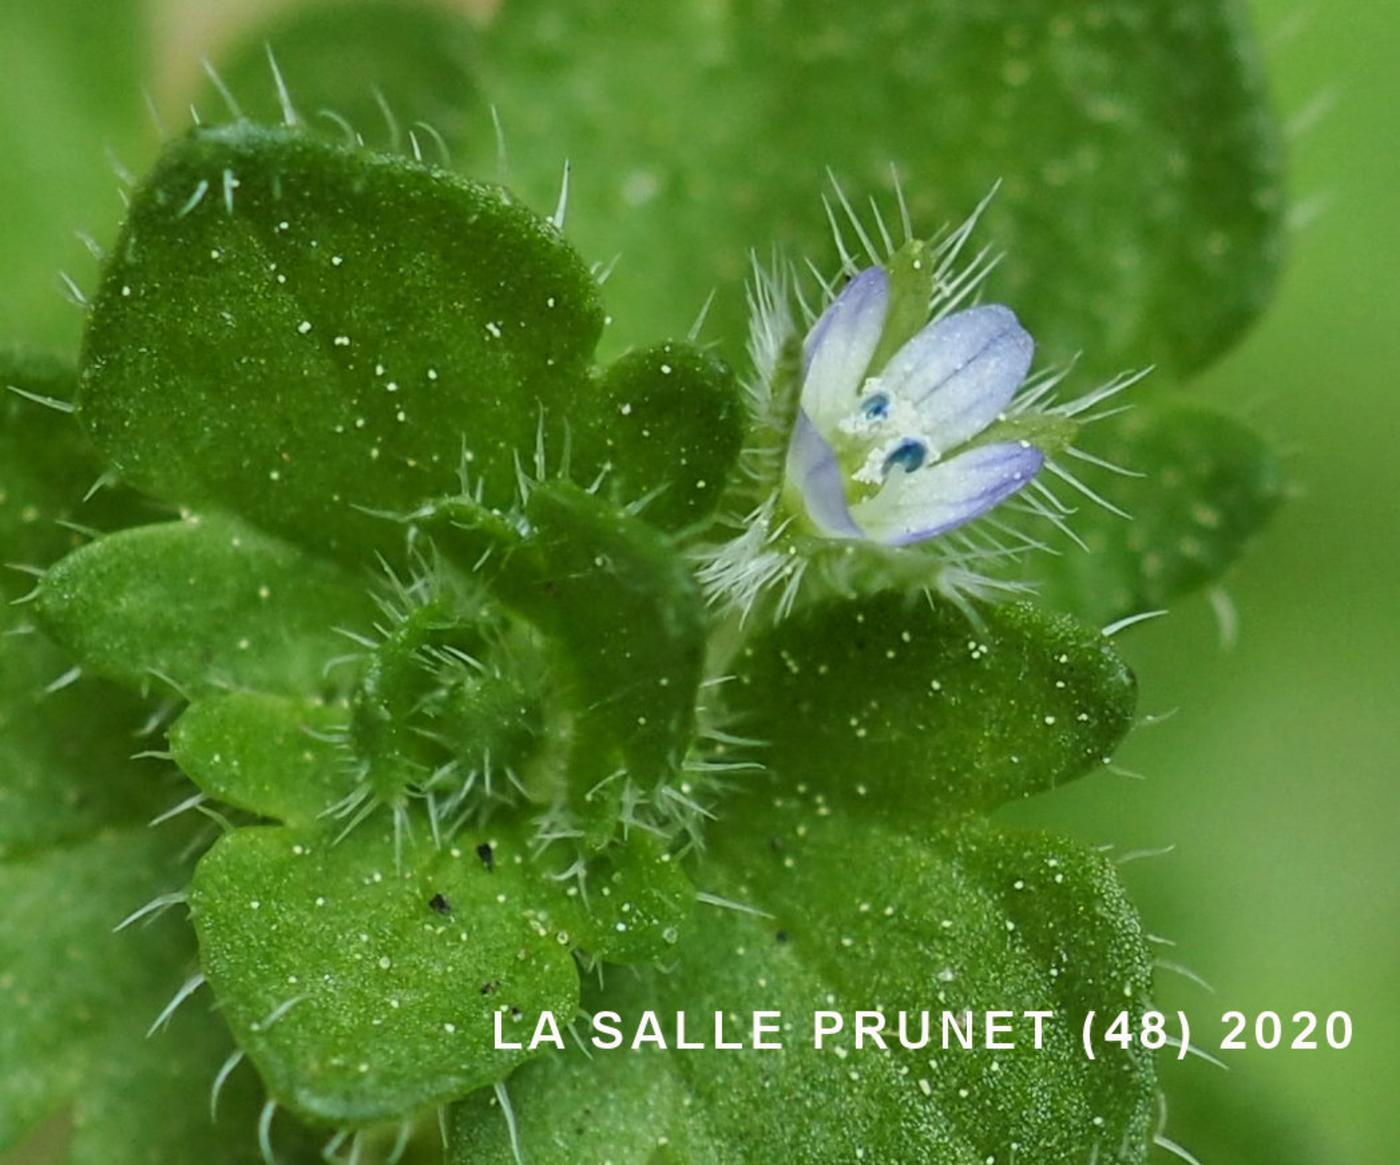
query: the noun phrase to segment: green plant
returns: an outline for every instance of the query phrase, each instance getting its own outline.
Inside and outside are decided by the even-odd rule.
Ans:
[[[1081,1053],[1082,1016],[1148,1007],[1153,954],[1108,861],[1068,840],[996,829],[986,814],[1103,765],[1132,722],[1136,685],[1102,632],[1219,577],[1278,502],[1280,472],[1265,445],[1235,420],[1166,399],[1170,384],[1221,351],[1261,302],[1273,268],[1278,201],[1272,134],[1232,6],[1195,0],[1185,5],[1021,8],[974,20],[950,4],[886,4],[875,21],[819,5],[510,7],[481,37],[480,86],[521,120],[511,177],[537,198],[548,132],[567,135],[582,171],[546,220],[505,192],[424,161],[418,134],[397,155],[317,132],[278,75],[281,126],[234,117],[167,142],[103,262],[77,364],[6,355],[2,531],[8,556],[39,576],[6,617],[0,959],[12,1020],[0,1038],[0,1144],[69,1099],[78,1115],[73,1160],[303,1160],[323,1140],[348,1159],[715,1160],[1143,1161],[1155,1134],[1155,1074],[1144,1047]],[[714,1012],[823,1009],[1054,1011],[1045,1047],[941,1054],[818,1051],[584,1054],[528,1045],[547,1014]],[[943,403],[928,434],[900,428],[900,358],[914,349],[920,367],[967,342],[937,385],[966,374],[1002,404],[965,424]],[[1005,176],[982,220],[920,241],[932,193],[969,210]],[[1148,359],[1160,368],[1131,413],[1082,425]],[[566,209],[594,256],[625,247],[630,270],[604,282],[563,238]],[[785,260],[756,265],[742,310],[745,254],[776,239],[818,263],[811,279]],[[1088,499],[1081,513],[1029,485],[1044,464]],[[660,343],[711,286],[720,288],[707,326]],[[831,232],[817,213],[818,158],[837,169]],[[979,310],[955,315],[984,285],[1029,325]],[[1003,238],[1004,268],[969,246],[975,227]],[[475,138],[448,124],[443,134],[481,168]],[[825,375],[846,401],[827,417],[816,407]],[[938,115],[895,117],[917,98],[942,98]],[[1049,361],[1023,386],[1032,334]],[[150,741],[144,762],[125,762],[137,726]],[[152,1016],[178,1038],[142,1043]],[[218,1007],[176,1006],[206,986]],[[935,81],[919,48],[946,56]]]

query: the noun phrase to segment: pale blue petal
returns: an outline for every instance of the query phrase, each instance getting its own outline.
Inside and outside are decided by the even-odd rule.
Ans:
[[[945,461],[910,473],[894,470],[876,496],[851,508],[851,514],[870,540],[898,547],[942,534],[978,518],[1030,483],[1044,464],[1044,455],[1039,449],[1021,442],[1006,442],[977,447]]]
[[[836,425],[853,411],[871,360],[883,330],[888,307],[889,290],[888,277],[882,267],[870,267],[854,277],[820,317],[804,341],[802,406],[820,432],[831,434]]]
[[[1028,372],[1034,354],[1034,342],[1009,308],[988,304],[955,313],[924,328],[895,353],[881,376],[883,387],[895,397],[912,403],[918,411],[923,433],[931,439],[933,451],[940,454],[978,435],[1005,410]]]
[[[852,519],[846,500],[844,476],[831,447],[818,431],[804,410],[799,410],[788,451],[786,473],[788,480],[800,494],[809,518],[822,534],[828,537],[863,538],[862,532]]]

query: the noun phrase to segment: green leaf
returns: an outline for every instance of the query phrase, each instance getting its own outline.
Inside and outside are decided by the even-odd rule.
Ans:
[[[1096,624],[1163,607],[1219,578],[1264,528],[1285,496],[1285,474],[1273,449],[1246,425],[1222,414],[1193,405],[1157,406],[1135,409],[1115,425],[1090,429],[1081,443],[1091,454],[1142,476],[1131,479],[1098,467],[1074,465],[1076,476],[1130,515],[1130,521],[1094,505],[1082,505],[1069,522],[1090,551],[1068,548],[1058,556],[1037,556],[1032,573],[1045,600]]]
[[[1196,369],[1232,343],[1269,297],[1279,259],[1282,206],[1280,134],[1269,111],[1255,45],[1235,0],[1190,0],[1151,6],[1120,0],[1088,8],[1072,0],[970,7],[959,0],[899,0],[868,8],[806,0],[748,0],[721,6],[698,0],[639,6],[619,0],[564,7],[550,0],[520,0],[501,7],[480,52],[482,87],[498,108],[510,140],[529,144],[512,154],[512,185],[539,207],[552,207],[563,157],[581,161],[570,190],[569,230],[585,254],[603,259],[624,255],[607,288],[618,341],[682,332],[710,290],[720,289],[711,318],[728,354],[737,356],[746,313],[741,287],[752,249],[776,243],[798,258],[834,259],[820,200],[828,164],[861,214],[876,195],[893,230],[899,230],[890,164],[896,167],[918,231],[966,216],[1001,181],[985,217],[985,235],[1007,254],[987,293],[1014,305],[1052,362],[1084,352],[1084,367],[1104,376],[1152,361],[1175,375]],[[471,161],[488,166],[492,143],[483,134]]]
[[[344,729],[349,714],[345,705],[248,691],[210,695],[193,703],[170,729],[170,747],[174,761],[204,792],[226,804],[295,825],[311,825],[352,790],[354,774],[348,753],[327,739],[327,734]]]
[[[433,130],[451,151],[471,132],[490,134],[490,114],[476,90],[471,64],[472,27],[465,15],[435,4],[358,0],[354,4],[320,2],[300,5],[270,21],[255,24],[253,34],[222,55],[217,63],[220,76],[248,118],[268,124],[281,122],[282,111],[268,64],[267,50],[270,45],[296,106],[305,112],[311,124],[340,139],[343,127],[325,111],[331,111],[371,143],[399,136],[407,149],[411,132],[424,156],[435,162],[441,154]],[[222,109],[223,98],[208,85],[197,103],[202,111]],[[397,130],[386,121],[391,112]]]
[[[127,490],[113,487],[98,488],[105,471],[90,443],[70,413],[63,411],[76,397],[76,374],[71,366],[51,356],[14,350],[0,350],[0,487],[0,541],[7,564],[43,568],[87,540],[77,527],[104,529],[150,519],[153,511]],[[7,570],[0,574],[0,595],[15,599],[30,587],[20,572]]]
[[[601,474],[602,490],[623,507],[646,500],[639,513],[647,522],[671,531],[697,525],[713,513],[740,452],[745,417],[737,385],[729,366],[687,345],[667,343],[621,356],[600,377],[595,393],[577,406],[574,416],[575,478],[584,481]]]
[[[1136,695],[1132,676],[1100,633],[1023,603],[982,610],[980,628],[951,605],[887,593],[860,600],[834,602],[803,611],[752,639],[735,660],[735,705],[746,710],[738,728],[763,743],[756,756],[788,787],[800,781],[834,803],[923,824],[1041,792],[1083,773],[1106,759],[1130,726]]]
[[[171,145],[139,191],[95,300],[84,349],[79,416],[124,479],[182,506],[228,510],[274,531],[358,559],[362,544],[392,545],[398,529],[363,510],[405,512],[453,488],[463,459],[491,497],[514,495],[517,457],[561,423],[602,327],[595,282],[551,225],[510,203],[502,192],[396,158],[328,146],[303,133],[239,125],[196,133]]]
[[[962,827],[920,842],[882,825],[854,822],[812,801],[789,797],[771,808],[747,807],[716,829],[717,852],[704,873],[712,890],[772,913],[767,919],[732,909],[715,913],[681,945],[675,970],[638,980],[614,977],[585,1001],[591,1011],[618,1011],[629,1043],[644,1008],[655,1008],[674,1047],[674,1013],[685,1012],[688,1038],[713,1039],[715,1010],[731,1017],[725,1036],[748,1035],[753,1010],[780,1011],[782,1051],[592,1051],[593,1059],[554,1055],[519,1070],[508,1086],[524,1159],[541,1164],[607,1158],[621,1165],[659,1161],[935,1161],[956,1165],[1018,1160],[1058,1165],[1142,1161],[1155,1108],[1151,1056],[1140,1050],[1099,1049],[1092,1063],[1080,1047],[1080,1026],[1088,1008],[1110,1015],[1145,1005],[1151,968],[1140,927],[1107,860],[1062,841]],[[451,1161],[464,1162],[505,1156],[510,1133],[481,1093],[454,1112]],[[897,1012],[931,1011],[935,1047],[910,1052],[889,1035],[890,1051],[853,1047],[854,1012],[879,1009],[895,1024]],[[1009,1010],[1017,1013],[1015,1050],[937,1048],[943,1010],[959,1016]],[[842,1012],[847,1030],[813,1050],[814,1011]],[[1021,1012],[1051,1010],[1039,1050]]]
[[[706,626],[701,599],[687,566],[668,539],[567,485],[558,483],[533,490],[524,510],[532,528],[530,563],[517,554],[505,579],[510,589],[499,593],[556,640],[565,657],[578,708],[592,723],[587,731],[609,739],[638,779],[657,776],[678,764],[691,736]]]
[[[85,678],[73,680],[72,661],[17,616],[17,608],[0,609],[0,860],[24,856],[47,847],[82,840],[109,826],[147,820],[180,798],[169,779],[148,762],[131,760],[146,713],[139,700],[113,684]]]
[[[620,964],[641,964],[672,956],[679,937],[690,921],[696,893],[680,862],[661,842],[639,830],[588,861],[586,877],[581,880],[583,895],[569,895],[576,917],[573,923],[576,945],[593,957]],[[554,877],[562,880],[565,871],[556,871]]]
[[[242,685],[280,692],[314,692],[325,686],[324,665],[346,646],[334,628],[367,626],[373,614],[366,584],[230,517],[210,515],[111,534],[71,554],[47,573],[35,611],[43,627],[91,672],[145,688],[154,675],[169,682],[186,695],[218,686]]]
[[[0,1004],[6,1019],[0,1026],[0,1147],[10,1146],[29,1128],[54,1111],[84,1085],[111,1025],[150,1001],[153,982],[168,998],[187,971],[188,942],[182,929],[162,921],[152,927],[112,934],[114,925],[157,894],[179,889],[188,872],[169,858],[170,838],[149,831],[109,832],[23,860],[0,864]],[[156,1017],[157,1002],[144,1017],[148,1025]]]
[[[575,1009],[578,988],[569,935],[559,938],[558,918],[542,901],[525,866],[526,846],[494,828],[483,839],[489,861],[468,844],[440,850],[422,841],[367,824],[336,845],[324,831],[275,827],[246,828],[227,835],[199,863],[190,894],[203,968],[234,1033],[278,1102],[310,1119],[357,1126],[415,1113],[502,1078],[526,1054],[493,1048],[494,1016],[500,1010],[505,1033],[533,1030],[538,1013],[550,1009],[566,1022]]]

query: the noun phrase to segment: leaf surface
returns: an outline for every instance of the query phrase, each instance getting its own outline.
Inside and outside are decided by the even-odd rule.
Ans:
[[[676,1045],[675,1012],[685,1012],[688,1039],[714,1042],[714,1011],[728,1015],[725,1039],[751,1042],[751,1012],[776,1011],[782,1050],[606,1051],[550,1057],[524,1067],[507,1085],[526,1160],[564,1163],[606,1155],[614,1162],[924,1160],[970,1165],[1016,1159],[1059,1165],[1142,1161],[1153,1116],[1153,1075],[1149,1053],[1104,1051],[1091,1063],[1080,1048],[1079,1028],[1087,1008],[1134,1011],[1146,1001],[1151,967],[1139,926],[1106,860],[1061,840],[961,826],[919,842],[883,825],[858,824],[808,798],[794,797],[748,808],[726,825],[706,875],[713,889],[770,917],[730,910],[712,912],[681,948],[676,970],[640,981],[615,978],[585,1001],[591,1011],[615,1010],[629,1047],[644,1009],[656,1009],[667,1041]],[[456,1108],[451,1160],[463,1163],[502,1154],[509,1142],[505,1122],[484,1093]],[[970,1009],[984,1045],[987,1013],[1011,1011],[1013,1049],[942,1047],[942,1011],[964,1019]],[[855,1012],[883,1010],[889,1051],[854,1044]],[[909,1012],[908,1036],[917,1042],[922,1010],[932,1012],[931,1045],[909,1051],[898,1044],[898,1013]],[[814,1049],[815,1013],[841,1012],[845,1028]],[[1051,1011],[1039,1050],[1025,1011]]]
[[[753,249],[775,245],[825,265],[835,257],[819,199],[829,166],[875,236],[866,198],[875,195],[893,232],[899,229],[891,166],[897,170],[918,231],[962,220],[1001,182],[985,217],[985,237],[1006,253],[987,295],[1014,305],[1051,361],[1084,353],[1084,368],[1105,376],[1152,362],[1174,374],[1191,372],[1229,345],[1261,308],[1272,288],[1281,246],[1280,135],[1268,109],[1259,62],[1240,5],[1228,0],[1101,4],[1000,2],[972,7],[957,0],[900,0],[869,9],[810,0],[747,0],[722,7],[696,0],[638,8],[621,0],[578,6],[522,0],[501,7],[481,52],[482,88],[497,106],[510,138],[530,145],[513,153],[512,183],[541,208],[553,206],[563,158],[579,161],[570,187],[570,231],[586,254],[600,260],[623,256],[607,287],[617,341],[683,332],[711,290],[718,288],[711,329],[737,357],[746,312],[741,289]],[[490,142],[482,139],[471,162],[488,166]]]
[[[505,193],[397,158],[331,146],[305,133],[240,124],[194,133],[169,147],[139,190],[97,295],[84,346],[79,416],[126,480],[168,500],[197,509],[220,508],[312,546],[362,561],[365,546],[381,545],[396,554],[395,525],[364,511],[406,512],[453,487],[464,460],[494,495],[513,496],[517,456],[534,447],[541,425],[561,426],[568,401],[585,374],[602,323],[595,283],[551,225],[510,202]]]
[[[1104,762],[1130,726],[1137,691],[1131,674],[1098,631],[1023,603],[983,610],[979,628],[953,606],[886,592],[861,600],[836,601],[809,609],[754,637],[735,660],[736,706],[746,710],[739,728],[760,742],[754,754],[788,789],[800,781],[828,801],[895,818],[913,829],[1047,790]]]
[[[325,685],[325,664],[345,651],[346,642],[335,628],[368,628],[374,614],[368,584],[242,522],[222,516],[210,515],[111,534],[69,555],[46,574],[35,610],[42,626],[88,670],[143,689],[156,676],[185,694],[239,684],[281,692],[316,692]]]

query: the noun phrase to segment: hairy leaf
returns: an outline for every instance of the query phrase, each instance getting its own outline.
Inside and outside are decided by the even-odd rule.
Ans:
[[[565,739],[567,756],[552,788],[537,791],[563,797],[588,820],[590,839],[601,845],[613,834],[620,799],[629,784],[647,792],[677,770],[691,741],[707,631],[702,600],[685,560],[667,536],[566,482],[547,482],[531,488],[517,525],[465,498],[442,503],[423,517],[444,553],[465,567],[476,569],[503,605],[526,618],[559,649],[557,729]]]
[[[193,703],[170,729],[170,747],[175,762],[205,792],[223,803],[294,825],[311,825],[352,790],[353,774],[349,754],[326,739],[327,734],[345,727],[349,712],[345,705],[248,691],[209,695]]]
[[[369,822],[337,845],[324,830],[263,827],[242,829],[223,838],[199,864],[190,899],[204,968],[230,1026],[279,1102],[310,1119],[350,1125],[373,1124],[439,1104],[503,1077],[524,1055],[493,1048],[493,1022],[500,1011],[505,1032],[532,1031],[540,1010],[571,1017],[579,990],[567,933],[561,940],[557,920],[535,894],[524,867],[525,846],[497,830],[483,835],[481,853],[467,843],[437,850],[427,840],[401,839]]]
[[[984,610],[980,628],[950,605],[888,593],[861,600],[839,601],[810,609],[753,638],[736,659],[735,704],[747,710],[739,726],[763,745],[755,754],[788,787],[800,781],[830,801],[914,823],[927,823],[1041,792],[1102,763],[1129,728],[1135,700],[1133,677],[1098,632],[1022,603]]]
[[[668,343],[623,355],[602,374],[594,394],[576,407],[574,426],[575,477],[584,481],[599,474],[603,493],[622,505],[646,501],[638,513],[649,523],[674,531],[693,526],[707,518],[719,503],[721,492],[738,458],[743,436],[743,408],[732,371],[718,360],[685,344]]]
[[[235,1067],[213,1100],[215,1080],[236,1045],[220,1014],[198,995],[182,1005],[163,1029],[147,1037],[150,1021],[179,985],[178,979],[160,984],[158,970],[146,969],[152,982],[144,997],[113,1013],[112,1030],[97,1053],[84,1085],[75,1099],[68,1165],[160,1165],[175,1161],[197,1161],[204,1165],[252,1165],[259,1160],[258,1125],[265,1096],[261,1080],[247,1064]],[[276,1120],[269,1138],[279,1165],[318,1165],[325,1136],[283,1115]]]
[[[17,608],[0,609],[0,860],[25,856],[44,847],[79,841],[112,826],[147,820],[178,799],[168,773],[161,773],[148,761],[130,760],[147,714],[141,702],[117,685],[73,675],[71,660],[15,614]]]
[[[502,192],[396,158],[329,146],[304,133],[240,125],[195,133],[169,147],[139,190],[96,299],[84,348],[79,416],[124,478],[180,505],[228,510],[276,532],[359,559],[359,543],[391,544],[396,528],[363,510],[407,511],[453,487],[463,460],[493,496],[514,494],[517,458],[547,425],[559,425],[602,327],[595,286],[586,269],[549,224],[510,202]]]
[[[11,1145],[30,1127],[53,1112],[83,1087],[95,1058],[110,1051],[103,1046],[110,1025],[130,1007],[152,1004],[151,987],[154,981],[168,996],[187,972],[188,943],[180,928],[164,920],[149,929],[111,933],[121,919],[157,894],[178,889],[186,873],[169,855],[170,839],[153,831],[108,832],[22,860],[0,864],[0,1004],[6,1019],[0,1026],[0,1147]],[[146,1017],[147,1025],[156,1017],[157,1002]]]
[[[358,0],[353,4],[320,1],[294,7],[271,22],[256,24],[247,38],[219,57],[218,72],[245,115],[267,124],[281,122],[283,113],[266,54],[270,46],[297,108],[305,111],[310,124],[341,140],[348,129],[372,144],[387,141],[409,150],[414,144],[430,161],[443,160],[438,136],[449,151],[473,133],[491,135],[490,113],[477,92],[471,66],[472,26],[464,16],[442,5],[398,0]],[[222,107],[223,99],[208,85],[198,104],[202,110]]]
[[[675,946],[693,913],[695,890],[677,858],[658,840],[639,830],[588,861],[586,878],[580,880],[582,894],[569,893],[573,912],[575,944],[591,955],[609,962],[628,964],[646,963],[673,956]]]
[[[924,842],[824,811],[820,804],[789,797],[770,808],[753,808],[721,826],[716,856],[704,871],[715,890],[772,915],[719,911],[680,948],[677,969],[641,980],[613,980],[585,1001],[590,1011],[615,1010],[629,1045],[643,1008],[654,1008],[673,1048],[675,1012],[686,1013],[688,1038],[713,1040],[715,1010],[731,1016],[725,1037],[750,1039],[753,1010],[779,1011],[783,1051],[594,1051],[591,1062],[571,1054],[531,1063],[510,1079],[509,1092],[525,1160],[547,1163],[608,1158],[616,1162],[774,1160],[797,1162],[925,1160],[969,1165],[1030,1159],[1050,1165],[1142,1161],[1153,1114],[1153,1077],[1148,1053],[1109,1050],[1090,1063],[1078,1043],[1085,1010],[1135,1011],[1146,1002],[1150,964],[1140,929],[1106,860],[1064,842],[963,827]],[[489,1159],[509,1144],[506,1124],[482,1093],[455,1110],[452,1161]],[[982,1036],[987,1011],[1015,1011],[1015,1050],[940,1048],[942,1011],[962,1019],[971,1010]],[[854,1012],[881,1009],[890,1017],[887,1052],[853,1045]],[[917,1038],[922,1010],[932,1011],[932,1045],[913,1052],[898,1046],[897,1013],[910,1012],[909,1035]],[[818,1052],[812,1047],[815,1011],[841,1011],[847,1026]],[[1050,1010],[1039,1050],[1023,1012]]]
[[[35,610],[44,628],[91,672],[144,688],[156,676],[187,695],[216,686],[243,685],[284,692],[313,692],[324,686],[323,668],[345,645],[335,627],[368,626],[373,614],[366,584],[234,519],[210,515],[113,534],[72,553],[48,572]]]
[[[104,468],[73,416],[56,406],[70,406],[76,394],[76,374],[71,366],[52,356],[0,349],[0,489],[0,542],[8,567],[43,568],[86,541],[85,528],[105,529],[150,519],[155,512],[128,491],[110,485],[103,489]],[[0,572],[0,595],[15,599],[32,586],[18,569]]]

